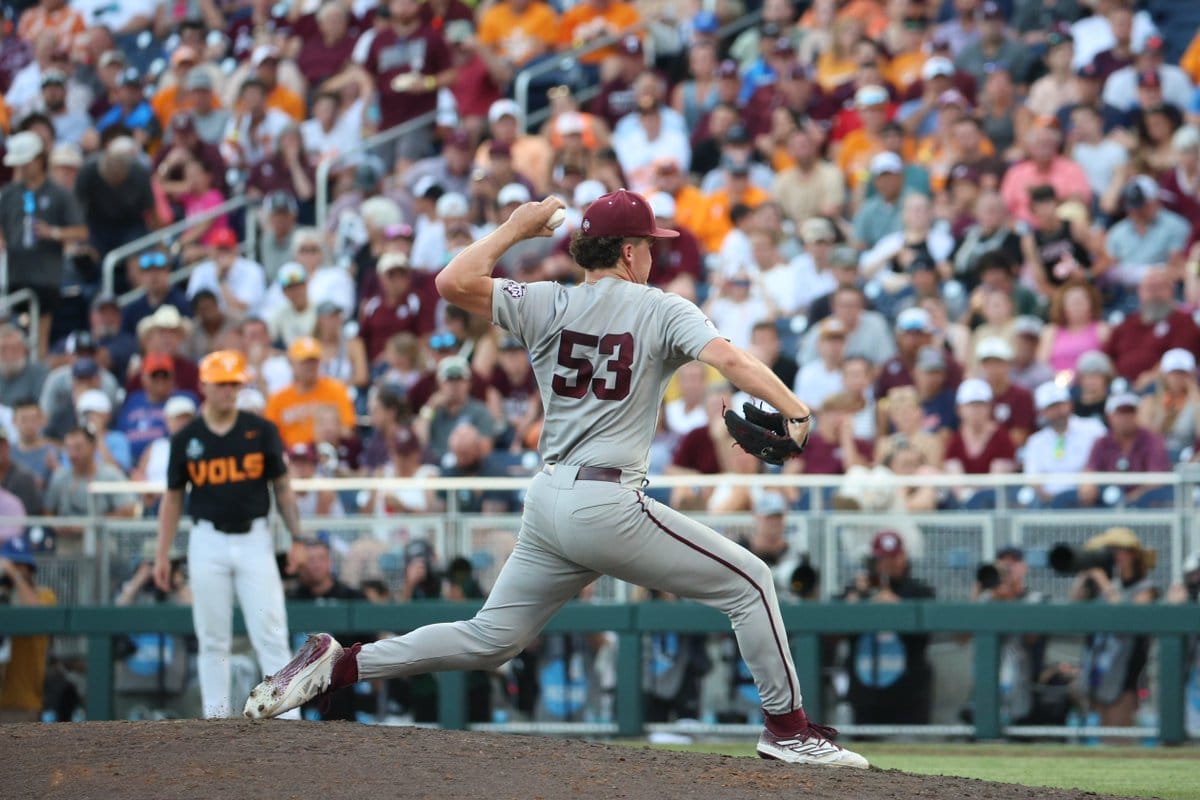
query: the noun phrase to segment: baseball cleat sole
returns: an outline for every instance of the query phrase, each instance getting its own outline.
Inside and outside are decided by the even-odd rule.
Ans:
[[[322,633],[309,636],[292,661],[275,674],[266,676],[251,692],[244,706],[244,716],[251,719],[263,719],[272,718],[298,707],[324,692],[331,684],[333,667],[343,651],[341,645],[329,634]]]

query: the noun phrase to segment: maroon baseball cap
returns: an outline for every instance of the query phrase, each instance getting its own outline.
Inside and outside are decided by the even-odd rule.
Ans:
[[[656,219],[648,201],[639,194],[622,189],[601,196],[586,209],[581,224],[583,234],[590,237],[604,237],[635,238],[639,237],[674,238],[679,236],[678,231],[660,228],[656,224]]]
[[[872,543],[872,554],[877,558],[904,552],[903,540],[897,532],[890,530],[885,530],[877,533],[874,537]]]

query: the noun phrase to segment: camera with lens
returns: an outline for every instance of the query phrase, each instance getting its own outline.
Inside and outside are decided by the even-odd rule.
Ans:
[[[819,582],[819,572],[811,565],[808,555],[803,555],[790,576],[789,583],[791,591],[796,597],[803,598],[811,597],[816,590]]]
[[[1000,570],[994,563],[984,563],[978,567],[976,574],[976,580],[982,592],[987,592],[995,590],[1000,585],[1002,577]]]
[[[1111,577],[1114,569],[1114,557],[1112,552],[1109,548],[1087,549],[1063,543],[1057,543],[1049,553],[1049,562],[1052,568],[1060,575],[1074,575],[1098,567]]]

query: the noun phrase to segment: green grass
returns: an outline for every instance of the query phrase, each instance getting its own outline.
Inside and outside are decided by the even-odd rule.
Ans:
[[[921,774],[959,776],[1026,785],[1078,789],[1104,794],[1162,798],[1166,800],[1197,800],[1200,796],[1200,748],[1096,747],[1012,744],[991,745],[951,744],[904,744],[864,743],[854,747],[877,767]],[[739,756],[754,756],[754,745],[712,743],[681,746],[664,746],[665,749],[718,753]]]

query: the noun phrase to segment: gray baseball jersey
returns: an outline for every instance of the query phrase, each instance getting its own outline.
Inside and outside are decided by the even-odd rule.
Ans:
[[[641,477],[647,472],[650,445],[656,431],[657,411],[670,378],[680,366],[697,358],[702,349],[720,333],[694,304],[677,295],[620,279],[603,279],[595,283],[569,287],[550,282],[524,284],[508,280],[493,282],[493,316],[496,323],[519,339],[528,350],[542,399],[545,419],[539,448],[544,462],[617,468]]]

